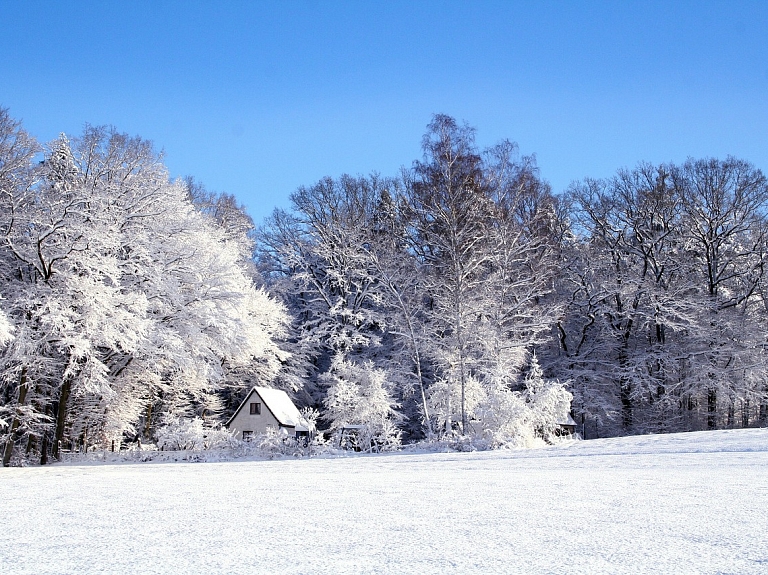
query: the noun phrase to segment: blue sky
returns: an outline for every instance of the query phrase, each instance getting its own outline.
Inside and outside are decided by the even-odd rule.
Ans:
[[[522,2],[390,1],[322,2],[150,1],[57,2],[0,0],[0,104],[41,140],[51,140],[61,131],[77,136],[85,123],[114,125],[120,131],[150,139],[164,152],[172,176],[193,175],[210,189],[235,194],[258,222],[277,206],[287,207],[289,193],[326,175],[381,173],[391,176],[420,156],[420,138],[434,113],[447,113],[476,127],[478,143],[486,147],[505,137],[517,141],[523,154],[536,153],[542,173],[557,193],[584,176],[604,177],[640,161],[682,161],[687,157],[737,155],[768,171],[768,2]]]

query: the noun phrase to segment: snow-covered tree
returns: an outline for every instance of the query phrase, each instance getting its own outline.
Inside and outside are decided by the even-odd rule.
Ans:
[[[427,397],[427,389],[431,382],[429,376],[431,369],[429,353],[433,347],[430,341],[431,322],[424,306],[424,300],[429,297],[419,263],[408,251],[406,224],[402,196],[393,196],[384,189],[375,215],[374,232],[364,246],[373,274],[377,279],[385,329],[385,340],[390,343],[386,353],[388,364],[400,367],[389,371],[391,377],[397,380],[398,397],[409,434],[416,437],[423,435],[431,437],[434,433]]]
[[[395,409],[396,405],[388,388],[386,371],[375,367],[371,361],[358,365],[338,356],[333,362],[330,370],[321,376],[321,384],[328,387],[326,396],[323,402],[331,431],[337,435],[345,428],[351,426],[361,426],[358,432],[359,446],[366,450],[371,449],[381,450],[396,447],[400,441],[396,424],[399,417]]]
[[[118,441],[123,433],[150,432],[157,421],[178,415],[215,415],[219,410],[218,390],[227,384],[225,366],[253,366],[266,380],[274,375],[285,356],[276,343],[287,321],[284,308],[256,287],[243,263],[242,248],[220,224],[193,207],[183,184],[169,181],[166,169],[150,143],[105,129],[87,127],[83,137],[73,141],[62,136],[47,148],[43,164],[26,168],[24,185],[3,186],[4,243],[0,257],[5,289],[4,306],[17,334],[3,352],[4,396],[11,399],[3,407],[15,411],[16,433],[6,439],[10,449],[26,440],[25,452],[46,454],[50,444],[56,457],[61,443]]]
[[[483,286],[489,254],[489,231],[492,206],[484,181],[481,158],[474,146],[474,130],[467,126],[460,126],[454,119],[444,115],[436,115],[430,125],[423,141],[424,162],[415,162],[412,173],[406,183],[409,207],[412,214],[412,247],[426,274],[427,289],[432,299],[430,312],[437,331],[442,335],[434,341],[438,362],[444,367],[442,377],[447,380],[455,377],[460,391],[459,414],[463,433],[468,423],[466,399],[467,384],[474,372],[475,348],[479,342],[475,330],[476,320],[481,311]],[[451,432],[451,421],[446,421],[446,431]],[[450,406],[445,413],[452,413]]]
[[[668,408],[666,392],[676,350],[672,342],[690,327],[692,303],[678,291],[685,263],[680,256],[683,247],[679,200],[670,186],[667,167],[643,165],[632,171],[624,170],[608,181],[587,180],[571,188],[576,225],[590,243],[572,247],[571,252],[575,257],[567,268],[567,278],[564,287],[571,295],[568,305],[573,313],[558,324],[561,347],[577,388],[581,389],[581,381],[590,381],[590,392],[605,382],[605,393],[618,401],[615,405],[606,396],[605,412],[620,411],[622,426],[627,430],[639,423],[637,408],[649,396],[662,411]]]
[[[552,326],[562,310],[560,302],[551,296],[555,267],[555,227],[557,223],[555,203],[548,184],[540,180],[534,158],[519,158],[516,144],[503,142],[487,152],[485,167],[487,185],[493,201],[492,223],[488,231],[490,247],[487,259],[487,272],[482,288],[481,320],[477,328],[481,341],[481,358],[476,371],[488,389],[516,387],[516,375],[525,364],[530,350],[550,339]]]
[[[289,346],[293,359],[280,379],[293,378],[282,385],[295,391],[308,380],[309,403],[320,404],[324,391],[317,386],[317,378],[330,369],[333,358],[340,356],[357,362],[374,361],[381,352],[381,339],[385,322],[381,302],[381,290],[366,248],[371,240],[373,216],[383,183],[374,176],[368,178],[343,176],[337,180],[326,178],[308,188],[301,188],[290,196],[295,210],[291,214],[277,210],[260,233],[260,270],[271,289],[281,294],[295,318],[295,329]]]
[[[570,253],[557,284],[569,309],[558,323],[560,355],[555,370],[572,380],[581,417],[602,418],[602,433],[615,433],[611,420],[620,422],[622,433],[700,428],[703,406],[708,427],[714,427],[719,419],[733,426],[735,406],[756,410],[762,390],[749,382],[759,381],[765,365],[761,329],[757,327],[764,309],[758,294],[763,281],[765,178],[745,162],[729,159],[725,161],[690,161],[681,167],[640,165],[634,170],[622,170],[610,181],[586,180],[571,188],[575,229],[580,236],[563,253]],[[723,397],[725,405],[718,406],[718,396]]]
[[[760,286],[765,280],[768,197],[768,179],[748,162],[729,157],[723,161],[712,159],[690,160],[672,172],[674,185],[680,197],[685,224],[686,256],[691,260],[691,284],[696,290],[699,307],[698,330],[695,344],[698,352],[692,360],[695,383],[691,392],[694,396],[706,393],[707,427],[714,430],[725,413],[729,425],[733,425],[733,406],[736,401],[765,400],[765,390],[749,390],[752,381],[765,379],[768,374],[765,339],[760,326],[764,324],[763,307],[759,297]]]
[[[457,412],[462,433],[468,432],[471,418],[470,386],[489,387],[514,386],[516,373],[524,363],[530,348],[546,340],[558,309],[557,301],[544,297],[550,292],[554,268],[552,235],[553,203],[548,185],[540,180],[534,158],[519,157],[516,144],[506,141],[486,151],[484,157],[475,149],[473,129],[457,124],[453,118],[439,115],[435,117],[424,140],[425,161],[416,163],[406,183],[407,199],[411,216],[411,246],[424,275],[423,290],[430,301],[424,314],[431,325],[431,354],[443,393],[432,390],[432,397],[441,396],[447,404],[440,408],[446,432],[452,430],[451,416]],[[459,390],[457,409],[450,405],[454,398],[453,387]]]

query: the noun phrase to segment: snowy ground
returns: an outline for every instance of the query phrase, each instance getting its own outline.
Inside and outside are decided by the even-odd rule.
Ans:
[[[325,459],[197,463],[158,463],[77,466],[69,465],[0,470],[0,572],[19,574],[76,573],[225,573],[328,574],[389,573],[701,573],[768,574],[768,428],[598,440],[529,451],[437,454],[402,454]]]

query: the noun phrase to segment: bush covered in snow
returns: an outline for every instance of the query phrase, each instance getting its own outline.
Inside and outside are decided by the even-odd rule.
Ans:
[[[393,451],[400,449],[401,445],[400,432],[390,420],[384,420],[379,422],[350,426],[336,430],[331,436],[330,444],[341,449],[370,453]]]
[[[232,446],[234,441],[233,433],[228,430],[219,427],[206,426],[203,420],[197,417],[192,419],[177,418],[171,419],[156,431],[156,444],[161,450],[178,451],[188,450],[195,451],[223,448]]]
[[[247,441],[240,441],[235,451],[240,455],[272,458],[281,456],[306,457],[324,451],[324,442],[322,438],[309,438],[289,436],[273,429],[268,429],[266,433],[258,435]]]
[[[465,387],[465,404],[467,411],[467,429],[462,433],[460,428],[461,416],[459,409],[461,402],[460,389],[456,381],[441,380],[430,388],[429,405],[436,419],[437,427],[445,431],[440,437],[430,439],[423,445],[432,444],[439,447],[460,450],[532,447],[554,442],[562,422],[568,418],[572,396],[561,382],[545,379],[535,355],[530,360],[529,372],[524,381],[524,388],[519,391],[511,389],[511,382],[504,378],[493,379],[482,383],[474,377],[468,377]]]
[[[373,362],[367,362],[361,365],[337,357],[328,373],[321,377],[321,381],[329,387],[324,404],[332,435],[331,443],[361,451],[383,451],[397,449],[400,444],[400,432],[395,424],[398,417],[394,409],[395,403],[389,390],[385,371],[374,367]]]

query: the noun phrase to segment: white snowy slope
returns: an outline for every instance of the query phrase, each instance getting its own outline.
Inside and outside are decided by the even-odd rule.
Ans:
[[[768,574],[768,428],[598,440],[528,451],[436,454],[406,454],[303,460],[67,466],[0,470],[1,572],[19,574],[82,573],[272,573],[287,574],[434,573],[703,573]]]

